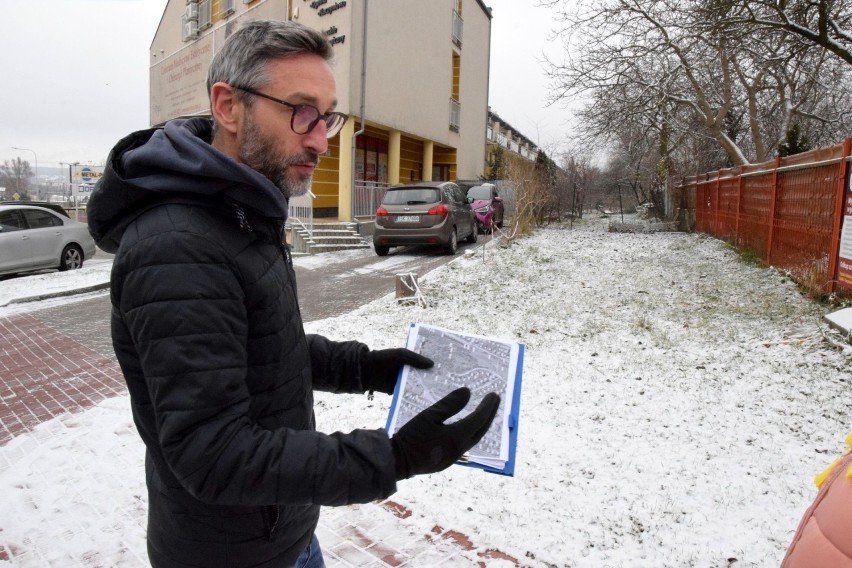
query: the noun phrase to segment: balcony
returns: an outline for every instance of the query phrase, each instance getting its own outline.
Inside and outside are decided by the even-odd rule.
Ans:
[[[453,19],[452,40],[455,45],[461,48],[462,44],[463,34],[463,21],[458,12],[454,10],[453,13]]]
[[[449,99],[450,107],[449,109],[450,113],[449,129],[455,132],[459,132],[460,126],[460,112],[461,106],[459,102],[451,98]]]
[[[201,0],[198,4],[198,15],[199,29],[204,29],[212,25],[212,13],[211,0]]]

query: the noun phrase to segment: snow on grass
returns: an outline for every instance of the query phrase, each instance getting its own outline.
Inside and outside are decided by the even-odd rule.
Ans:
[[[699,235],[672,233],[638,234],[607,232],[606,220],[589,219],[569,228],[549,227],[508,247],[460,257],[419,279],[428,306],[402,305],[389,295],[345,315],[306,324],[306,330],[341,340],[358,339],[377,349],[404,345],[409,322],[417,321],[470,333],[516,339],[526,344],[516,476],[504,477],[464,467],[400,482],[395,499],[415,512],[408,520],[418,534],[428,534],[435,525],[467,534],[478,546],[499,548],[532,566],[771,567],[778,566],[801,516],[816,492],[811,479],[841,453],[845,436],[851,429],[850,350],[838,351],[822,340],[824,307],[807,300],[777,271],[745,263],[723,243]],[[76,415],[57,418],[0,448],[0,523],[5,543],[31,552],[33,567],[52,550],[78,559],[92,554],[103,565],[136,567],[144,556],[144,486],[141,442],[134,436],[126,398],[118,398]],[[319,429],[327,432],[384,427],[391,397],[319,394],[316,409]],[[56,535],[56,524],[69,528]],[[95,454],[93,461],[75,458]]]

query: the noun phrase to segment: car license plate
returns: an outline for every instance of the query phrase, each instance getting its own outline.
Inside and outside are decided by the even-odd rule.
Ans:
[[[419,215],[400,215],[395,218],[397,223],[417,223],[421,220]]]

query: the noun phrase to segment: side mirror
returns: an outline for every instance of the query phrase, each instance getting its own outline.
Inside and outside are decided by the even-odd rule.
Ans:
[[[503,198],[499,196],[494,196],[493,199],[493,201],[498,202],[502,202],[503,200]]]
[[[467,197],[467,203],[471,203],[475,200],[474,199],[473,197]]]

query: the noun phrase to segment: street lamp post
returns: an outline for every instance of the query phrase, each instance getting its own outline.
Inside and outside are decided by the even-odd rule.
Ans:
[[[36,191],[36,197],[39,198],[38,181],[38,164],[37,155],[35,151],[31,149],[19,147],[12,147],[12,149],[31,152],[34,154],[35,166]]]
[[[77,193],[75,190],[73,181],[72,176],[72,168],[80,164],[78,161],[73,163],[69,164],[69,187],[75,210],[75,221],[78,215],[77,204]]]

